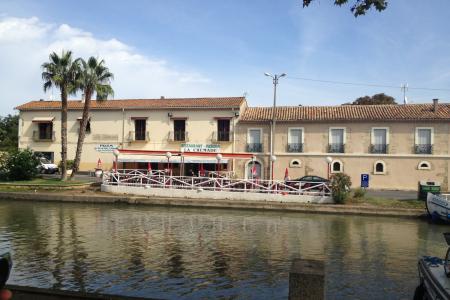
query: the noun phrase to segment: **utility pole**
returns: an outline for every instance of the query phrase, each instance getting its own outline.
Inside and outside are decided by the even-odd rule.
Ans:
[[[401,87],[402,92],[403,90],[403,104],[408,104],[406,93],[406,92],[408,89],[408,84],[406,83],[407,84],[403,84]]]
[[[276,75],[272,75],[268,73],[264,73],[264,75],[272,78],[273,80],[274,89],[273,98],[272,119],[270,137],[270,152],[269,161],[270,159],[269,166],[270,168],[269,175],[272,181],[273,181],[274,166],[274,149],[275,137],[276,115],[276,107],[277,87],[279,79],[280,78],[286,76],[285,72],[279,75],[275,74]]]

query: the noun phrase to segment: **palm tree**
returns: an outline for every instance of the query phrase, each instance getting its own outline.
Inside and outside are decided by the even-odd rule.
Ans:
[[[67,174],[66,170],[67,168],[67,122],[68,100],[68,94],[71,94],[74,90],[79,72],[79,65],[77,60],[75,61],[72,60],[72,52],[63,50],[60,56],[54,52],[49,55],[49,62],[42,64],[42,70],[43,68],[42,77],[44,83],[43,87],[45,92],[54,86],[60,90],[61,96],[61,171],[61,180],[66,180]]]
[[[109,70],[104,64],[104,60],[99,60],[94,57],[90,57],[87,62],[80,58],[81,66],[81,70],[79,79],[76,88],[81,89],[84,95],[84,105],[77,146],[72,173],[70,178],[72,179],[79,168],[83,144],[84,142],[86,130],[89,119],[89,114],[92,96],[95,92],[98,100],[106,100],[109,95],[113,95],[113,90],[110,83],[113,78],[113,74]]]

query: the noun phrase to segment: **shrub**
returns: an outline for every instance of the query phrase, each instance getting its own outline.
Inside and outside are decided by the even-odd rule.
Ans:
[[[74,164],[74,160],[67,160],[66,165],[67,163],[67,170],[69,170],[73,169]],[[60,161],[58,165],[58,166],[61,171],[62,167],[62,161]]]
[[[353,197],[356,198],[363,198],[365,196],[366,192],[367,191],[363,188],[359,187],[354,190]]]
[[[344,204],[347,199],[350,191],[351,183],[352,185],[351,180],[349,176],[343,173],[337,173],[339,174],[334,174],[331,178],[330,182],[332,191],[332,196],[334,201],[339,204]]]
[[[2,156],[0,163],[2,164],[0,169],[2,169],[1,174],[3,180],[29,180],[33,178],[37,175],[38,171],[39,160],[33,152],[29,149],[22,150],[18,149],[15,149]]]

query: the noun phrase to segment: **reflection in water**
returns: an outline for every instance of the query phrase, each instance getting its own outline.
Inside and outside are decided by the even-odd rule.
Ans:
[[[405,219],[286,213],[267,213],[247,211],[160,208],[156,207],[109,205],[65,204],[0,201],[0,252],[11,251],[15,263],[10,283],[33,286],[160,298],[208,298],[283,299],[287,297],[289,268],[293,258],[324,259],[326,263],[327,295],[329,299],[362,298],[377,299],[410,298],[417,283],[416,260],[421,254],[442,255],[446,249],[442,234],[447,228],[418,221]]]

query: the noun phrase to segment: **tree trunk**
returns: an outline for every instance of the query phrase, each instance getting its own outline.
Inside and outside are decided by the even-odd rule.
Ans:
[[[85,101],[83,110],[82,119],[80,123],[80,128],[77,145],[76,153],[73,166],[72,173],[69,179],[73,179],[74,176],[77,171],[78,173],[81,157],[83,144],[84,142],[86,132],[87,124],[89,120],[89,115],[91,100],[92,92],[90,91],[85,91]]]
[[[61,180],[64,181],[67,179],[67,114],[68,108],[67,97],[68,97],[66,88],[62,86],[61,91],[61,100],[62,104],[61,111]]]

